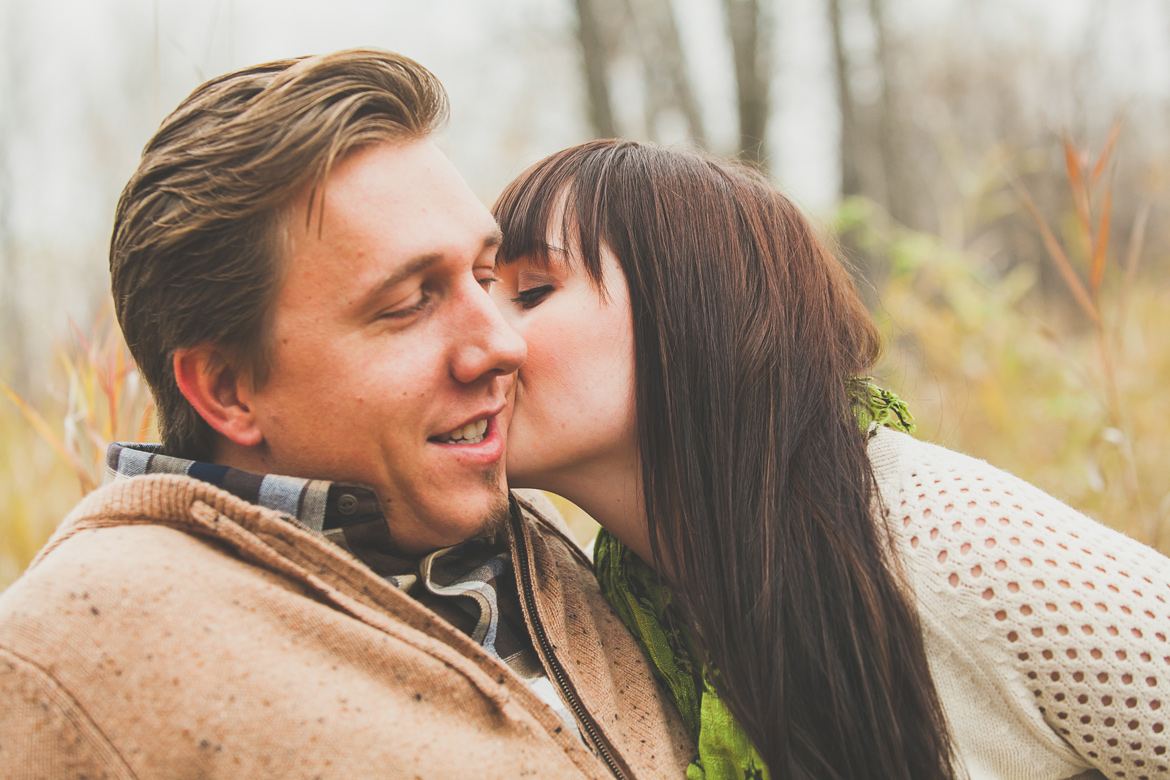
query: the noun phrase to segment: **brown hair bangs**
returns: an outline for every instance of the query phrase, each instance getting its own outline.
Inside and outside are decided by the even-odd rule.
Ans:
[[[504,236],[497,255],[499,263],[508,264],[524,257],[540,265],[549,263],[548,233],[557,219],[561,219],[561,246],[569,251],[566,258],[568,262],[580,262],[583,269],[601,290],[604,286],[601,258],[601,245],[609,243],[610,224],[607,218],[607,195],[616,183],[613,179],[621,158],[638,147],[632,142],[613,140],[596,140],[555,154],[528,169],[506,187],[492,209]]]

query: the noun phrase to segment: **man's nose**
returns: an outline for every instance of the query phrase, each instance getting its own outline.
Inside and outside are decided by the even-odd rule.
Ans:
[[[456,350],[451,371],[455,379],[463,383],[471,383],[487,375],[506,375],[516,372],[526,358],[526,343],[520,335],[504,318],[486,290],[477,284],[464,295],[464,316],[460,318],[460,348]]]

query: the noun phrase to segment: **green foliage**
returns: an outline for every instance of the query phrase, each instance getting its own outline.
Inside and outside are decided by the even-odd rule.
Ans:
[[[1165,281],[1135,285],[1122,305],[1123,272],[1116,264],[1105,266],[1099,297],[1106,326],[1114,326],[1127,314],[1114,339],[1105,342],[1110,368],[1106,368],[1098,329],[1058,290],[1042,295],[1036,265],[1021,265],[1001,274],[972,254],[943,246],[939,238],[890,226],[866,201],[853,200],[842,205],[836,228],[851,235],[866,253],[888,258],[890,271],[879,290],[881,308],[875,313],[888,345],[877,375],[908,402],[918,422],[918,436],[984,459],[1036,485],[1082,511],[1167,553],[1170,549],[1168,518],[1170,496],[1160,475],[1170,474],[1170,419],[1165,406],[1170,373],[1170,310],[1163,304],[1170,287]],[[1108,369],[1116,383],[1116,409],[1110,400]]]

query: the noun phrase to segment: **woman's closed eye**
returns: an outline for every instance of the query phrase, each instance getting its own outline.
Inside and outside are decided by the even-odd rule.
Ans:
[[[512,302],[519,305],[524,309],[530,309],[540,304],[545,297],[553,291],[554,287],[550,284],[546,284],[518,291],[515,297],[511,299]]]

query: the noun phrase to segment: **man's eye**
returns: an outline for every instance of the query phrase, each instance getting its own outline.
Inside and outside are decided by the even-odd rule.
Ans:
[[[523,309],[531,309],[538,305],[554,289],[552,285],[543,285],[524,290],[518,291],[517,295],[511,299],[513,303],[520,305]]]
[[[420,293],[418,301],[408,307],[386,311],[379,315],[379,319],[385,319],[396,320],[407,319],[423,310],[430,301],[430,295],[425,292]]]
[[[477,280],[478,282],[485,290],[490,291],[491,287],[493,284],[501,281],[501,279],[493,275],[487,277],[481,278]]]

